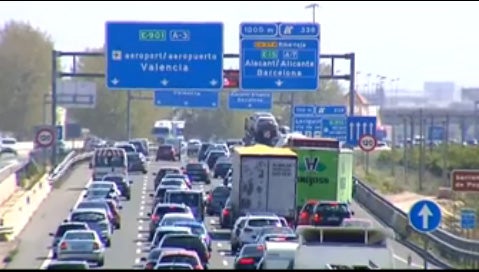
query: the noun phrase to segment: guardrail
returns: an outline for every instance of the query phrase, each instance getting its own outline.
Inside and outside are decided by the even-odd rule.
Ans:
[[[89,152],[81,153],[75,151],[71,151],[67,156],[51,173],[49,177],[50,184],[53,184],[57,182],[61,181],[67,177],[68,177],[68,174],[73,168],[75,166],[79,163],[87,161],[92,158],[93,152]]]
[[[358,178],[354,177],[357,182],[355,196],[356,201],[368,210],[397,234],[397,239],[404,244],[412,249],[419,254],[437,262],[446,267],[452,267],[463,266],[469,268],[479,268],[479,242],[472,240],[463,238],[441,229],[428,234],[422,234],[412,229],[409,225],[408,215],[404,212],[390,203],[373,189]],[[423,247],[416,244],[416,240],[428,241],[430,249],[426,251]]]

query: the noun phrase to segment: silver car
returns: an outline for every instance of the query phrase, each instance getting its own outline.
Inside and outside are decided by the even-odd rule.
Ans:
[[[58,244],[57,255],[58,260],[82,260],[96,263],[99,267],[103,266],[104,262],[104,258],[105,248],[102,242],[96,232],[92,230],[71,230],[66,232]]]
[[[108,247],[111,245],[111,239],[113,227],[110,223],[108,216],[104,209],[81,208],[83,209],[76,209],[72,211],[69,217],[68,221],[83,222],[87,224],[90,229],[96,232],[103,243]]]

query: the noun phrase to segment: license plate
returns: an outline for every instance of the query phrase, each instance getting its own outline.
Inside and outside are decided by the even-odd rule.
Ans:
[[[78,245],[72,245],[72,250],[79,251],[83,251],[88,250],[88,246],[86,245],[80,244],[76,244]]]

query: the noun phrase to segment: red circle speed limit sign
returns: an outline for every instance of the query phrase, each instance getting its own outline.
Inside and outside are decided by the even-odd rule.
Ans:
[[[55,140],[55,131],[51,129],[47,128],[43,128],[38,130],[35,136],[35,142],[38,147],[44,148],[52,146]]]
[[[359,142],[359,146],[361,149],[362,150],[366,152],[370,152],[374,150],[377,144],[376,138],[370,135],[364,135],[360,137]]]

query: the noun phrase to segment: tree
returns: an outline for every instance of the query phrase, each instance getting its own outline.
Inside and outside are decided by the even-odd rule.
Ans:
[[[43,100],[44,95],[48,93],[51,87],[51,53],[53,49],[53,43],[50,37],[44,32],[33,27],[29,23],[11,21],[5,24],[0,30],[0,129],[4,131],[10,131],[21,137],[31,136],[33,126],[41,124],[43,120],[43,109],[44,105]]]
[[[74,118],[83,126],[88,128],[96,135],[113,139],[125,139],[126,135],[127,105],[127,92],[118,90],[108,90],[105,86],[103,78],[94,79],[97,85],[97,103],[95,109],[75,109],[70,111]],[[159,109],[154,107],[152,99],[148,100],[133,100],[131,106],[131,123],[132,135],[135,137],[149,137],[154,120],[168,118],[172,110]],[[88,73],[103,73],[105,70],[104,59],[99,57],[83,57],[79,59],[77,71]],[[144,98],[154,97],[146,91],[132,91],[132,96],[136,97],[141,93]],[[103,49],[95,49],[91,50],[86,50],[92,52],[99,51],[103,51]],[[92,80],[84,78],[79,80]]]

